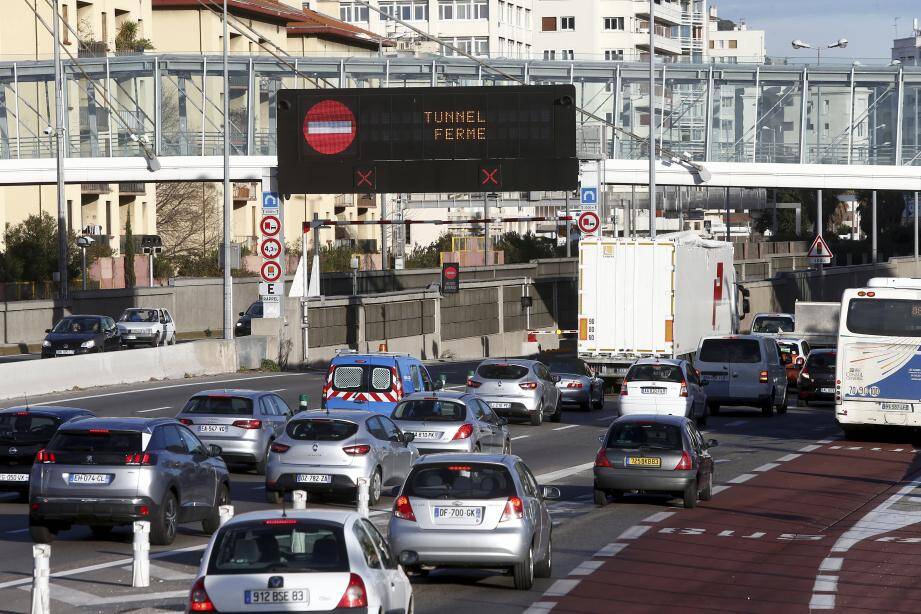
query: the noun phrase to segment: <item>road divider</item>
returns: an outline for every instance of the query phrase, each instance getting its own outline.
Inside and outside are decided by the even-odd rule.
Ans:
[[[31,614],[50,614],[50,562],[51,546],[46,544],[35,544],[32,549],[34,562],[33,569]]]
[[[150,529],[150,525],[149,521],[135,521],[133,524],[133,554],[132,577],[132,587],[139,588],[145,588],[150,586],[150,565],[149,558],[150,544],[149,539]]]

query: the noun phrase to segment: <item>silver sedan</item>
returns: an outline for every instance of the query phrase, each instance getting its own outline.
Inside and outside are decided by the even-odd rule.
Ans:
[[[356,494],[359,478],[368,479],[370,501],[372,505],[378,501],[384,488],[395,488],[402,484],[419,454],[412,442],[413,435],[404,433],[387,417],[373,411],[353,410],[315,410],[297,413],[287,424],[284,434],[271,445],[267,463],[265,488],[268,502],[279,503],[286,492],[302,490],[314,495],[333,494]]]
[[[497,416],[485,402],[473,395],[455,392],[427,392],[412,394],[403,399],[395,409],[391,417],[403,431],[414,435],[414,444],[422,455],[442,452],[462,452],[511,453],[510,436],[506,420]]]
[[[519,457],[509,455],[459,454],[437,454],[423,457],[414,467],[396,500],[389,526],[389,536],[392,549],[406,569],[417,571],[422,567],[474,567],[511,569],[516,589],[529,590],[535,577],[550,578],[552,562],[552,523],[546,500],[559,498],[559,490],[553,487],[540,487],[529,469]]]
[[[603,408],[604,402],[604,381],[581,359],[574,357],[552,357],[547,359],[546,363],[552,374],[561,378],[555,385],[561,392],[560,402],[565,405],[575,405],[584,410],[598,410]]]

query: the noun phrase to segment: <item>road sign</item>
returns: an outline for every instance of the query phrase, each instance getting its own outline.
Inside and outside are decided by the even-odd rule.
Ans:
[[[577,189],[579,168],[576,152],[576,90],[572,84],[535,86],[418,88],[360,88],[329,90],[281,90],[278,95],[278,186],[281,193],[338,194],[345,193],[425,193],[503,191],[570,190]]]
[[[260,248],[261,255],[266,259],[273,259],[279,257],[282,249],[281,243],[275,238],[264,238],[261,243]]]
[[[833,255],[827,244],[822,236],[818,235],[813,242],[807,255],[811,264],[830,264],[832,260]]]
[[[282,272],[280,264],[274,260],[267,260],[262,264],[261,271],[261,278],[267,282],[276,282],[281,278]]]
[[[259,293],[261,297],[270,296],[282,296],[284,293],[284,286],[282,283],[268,282],[260,282],[259,287]]]
[[[278,193],[274,192],[262,192],[262,207],[264,215],[277,215],[280,207],[280,197]]]
[[[274,236],[279,234],[281,227],[279,218],[273,215],[268,215],[263,217],[260,223],[260,229],[263,235],[268,236]]]
[[[580,203],[583,205],[598,205],[598,187],[582,187],[580,190]]]
[[[460,273],[460,265],[456,263],[443,263],[442,267],[441,284],[441,290],[442,294],[451,294],[458,293],[459,289]]]
[[[589,211],[580,214],[578,220],[578,228],[583,234],[592,235],[596,233],[600,226],[600,218],[596,213]]]

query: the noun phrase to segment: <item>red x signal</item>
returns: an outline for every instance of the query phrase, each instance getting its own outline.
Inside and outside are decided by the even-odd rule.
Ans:
[[[493,167],[492,169],[481,167],[481,185],[485,186],[490,185],[499,186],[499,167]]]
[[[373,174],[375,170],[371,169],[365,170],[356,169],[356,188],[366,187],[370,189],[374,188]]]

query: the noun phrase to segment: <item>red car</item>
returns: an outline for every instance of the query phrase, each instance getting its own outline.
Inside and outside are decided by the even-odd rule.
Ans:
[[[799,375],[805,362],[805,359],[811,349],[808,343],[804,340],[779,340],[778,345],[781,352],[781,358],[786,370],[788,383],[793,386],[797,385]]]

